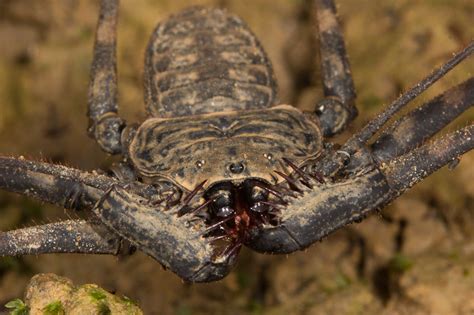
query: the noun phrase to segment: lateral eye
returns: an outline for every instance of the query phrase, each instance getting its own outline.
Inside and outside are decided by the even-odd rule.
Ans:
[[[206,161],[204,160],[199,160],[195,162],[195,166],[199,169],[201,169],[206,163]]]

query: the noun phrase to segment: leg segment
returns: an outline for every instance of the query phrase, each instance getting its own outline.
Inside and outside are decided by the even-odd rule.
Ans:
[[[246,245],[258,251],[274,253],[289,253],[297,250],[301,250],[322,239],[329,234],[353,222],[359,222],[372,212],[386,205],[415,184],[458,157],[474,148],[474,124],[435,140],[375,168],[373,164],[369,164],[360,169],[351,176],[339,181],[321,183],[309,177],[309,187],[295,182],[300,192],[296,194],[283,194],[284,202],[273,201],[281,208],[281,223],[276,226],[265,226],[252,230]],[[359,152],[362,156],[354,156],[353,159],[366,160],[365,154],[371,154]]]
[[[164,198],[162,197],[177,188],[166,182],[159,185],[148,185],[138,182],[120,182],[116,179],[105,175],[100,175],[95,172],[87,172],[63,166],[46,163],[6,157],[0,157],[0,189],[17,193],[68,209],[75,210],[90,210],[103,196],[112,186],[120,183],[127,187],[128,190],[152,202],[158,198]]]
[[[0,257],[5,256],[35,255],[40,254],[57,253],[108,254],[115,255],[119,252],[121,240],[120,237],[106,231],[105,227],[81,220],[69,220],[61,222],[42,225],[5,232],[0,232]]]
[[[474,148],[474,123],[457,131],[424,144],[424,139],[435,133],[457,116],[471,106],[473,98],[472,90],[474,82],[470,79],[409,114],[394,125],[385,135],[392,135],[401,142],[394,145],[401,152],[390,152],[389,141],[383,135],[378,143],[372,149],[367,143],[374,135],[394,114],[464,59],[474,52],[474,41],[468,46],[390,105],[387,109],[352,137],[337,151],[328,150],[322,153],[320,160],[302,170],[303,176],[297,171],[285,187],[281,184],[272,187],[282,195],[270,200],[281,213],[278,226],[264,226],[251,230],[245,244],[258,251],[276,253],[288,253],[305,248],[338,229],[353,222],[360,222],[365,216],[389,203],[411,187],[439,169]],[[402,128],[414,132],[405,144],[402,140]],[[411,127],[423,118],[421,114],[429,115],[419,126]],[[322,181],[310,175],[317,172],[326,180]],[[375,158],[371,149],[375,150]],[[453,113],[443,113],[449,110]],[[381,162],[376,158],[381,156]],[[440,118],[436,116],[441,112]],[[387,157],[382,156],[387,152]]]
[[[177,205],[164,210],[148,204],[148,200],[129,192],[118,186],[113,186],[95,206],[92,210],[104,224],[118,234],[136,245],[139,249],[152,257],[186,281],[197,282],[205,282],[218,280],[227,275],[235,261],[236,256],[231,253],[227,255],[216,255],[215,248],[211,245],[212,240],[203,237],[206,233],[206,227],[201,220],[191,222],[192,214],[178,215],[182,205]]]
[[[474,105],[474,77],[452,88],[404,116],[395,122],[388,128],[384,131],[372,146],[373,152],[379,161],[387,161],[392,159],[397,156],[402,155],[418,146],[443,128],[458,116],[470,108]]]
[[[458,64],[474,53],[474,41],[471,41],[466,47],[457,53],[444,64],[440,67],[436,69],[430,74],[407,91],[401,95],[393,102],[381,113],[378,115],[347,141],[345,146],[349,149],[352,145],[357,147],[360,143],[365,143],[382,128],[385,123],[393,117],[397,112],[403,108],[410,102],[437,81],[444,76]]]
[[[408,153],[398,157],[388,162],[386,166],[382,170],[390,184],[394,194],[386,203],[389,202],[420,181],[442,167],[470,150],[474,149],[474,123],[463,128],[415,149]]]
[[[444,64],[440,67],[436,69],[430,74],[407,91],[401,95],[384,110],[368,123],[359,131],[350,138],[342,147],[340,152],[345,152],[350,155],[356,153],[361,147],[365,146],[374,135],[400,110],[429,87],[445,75],[457,65],[471,55],[474,51],[474,40],[463,49],[457,53]],[[343,167],[347,159],[345,155],[340,154],[330,156],[325,165],[326,173],[331,174],[336,172]]]
[[[76,210],[89,209],[100,199],[107,189],[117,182],[109,177],[81,171],[63,166],[6,157],[0,157],[0,188],[5,190],[22,194],[49,203],[57,205],[64,208]]]
[[[121,133],[125,126],[125,122],[118,116],[117,85],[116,54],[116,31],[118,15],[118,0],[101,0],[100,13],[96,34],[91,73],[91,79],[89,87],[88,116],[90,120],[88,129],[89,135],[96,140],[103,150],[111,154],[117,154],[122,151],[121,138]]]
[[[354,85],[351,74],[350,66],[346,52],[343,35],[338,22],[335,4],[332,0],[316,0],[317,16],[317,23],[318,27],[322,76],[324,89],[324,94],[326,98],[317,104],[316,113],[319,117],[324,136],[331,136],[343,130],[357,115],[357,110],[354,104],[356,96]]]

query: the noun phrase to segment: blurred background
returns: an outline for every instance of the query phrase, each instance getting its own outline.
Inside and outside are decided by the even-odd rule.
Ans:
[[[158,263],[140,253],[125,258],[73,255],[53,255],[0,259],[0,304],[22,295],[27,281],[36,273],[51,272],[68,277],[77,284],[94,283],[137,301],[146,314],[474,314],[474,152],[470,152],[453,170],[445,168],[404,195],[377,215],[341,230],[305,251],[286,256],[266,256],[243,250],[237,268],[225,279],[217,283],[194,285],[184,283],[172,273],[163,270]],[[102,152],[86,134],[86,99],[95,27],[98,11],[98,0],[0,0],[0,154],[45,160],[87,170],[107,167],[113,159]],[[346,133],[335,139],[341,142],[390,102],[474,38],[474,2],[470,0],[341,0],[337,2],[358,95],[359,116]],[[118,59],[120,113],[129,121],[140,121],[145,118],[142,88],[144,51],[149,37],[157,22],[187,6],[199,4],[224,7],[243,18],[260,39],[272,61],[279,84],[280,102],[310,110],[321,94],[311,2],[302,0],[210,0],[196,1],[174,0],[122,0],[119,28]],[[0,227],[1,231],[73,217],[72,213],[11,194],[0,192]],[[423,103],[448,88],[474,75],[474,58],[470,58],[413,102],[413,106]],[[473,121],[474,113],[472,109],[445,129],[452,130]]]

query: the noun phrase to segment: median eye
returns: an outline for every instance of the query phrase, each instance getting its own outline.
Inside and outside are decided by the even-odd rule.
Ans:
[[[231,172],[235,174],[239,174],[243,172],[245,168],[243,164],[244,163],[238,162],[236,163],[231,163],[228,167]]]

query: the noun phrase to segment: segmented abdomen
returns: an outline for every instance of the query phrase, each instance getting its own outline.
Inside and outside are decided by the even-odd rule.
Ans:
[[[241,19],[218,9],[197,8],[189,9],[164,21],[157,26],[151,38],[146,52],[145,71],[145,101],[149,115],[157,117],[174,117],[232,110],[259,109],[274,105],[276,94],[276,85],[271,65],[258,40]]]

